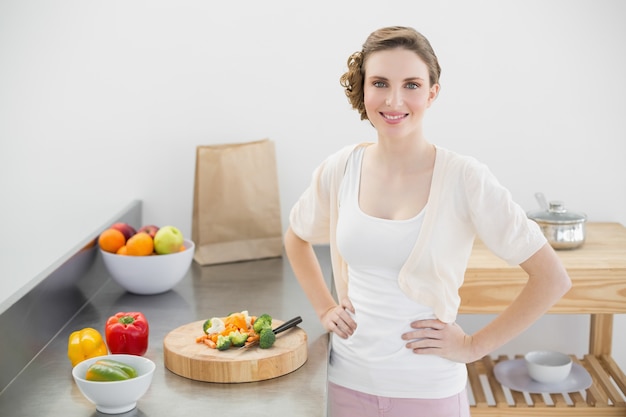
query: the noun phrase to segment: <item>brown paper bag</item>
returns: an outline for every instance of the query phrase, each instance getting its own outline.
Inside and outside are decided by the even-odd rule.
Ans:
[[[196,163],[192,228],[192,239],[196,246],[194,260],[201,265],[205,265],[282,256],[282,231],[278,179],[274,143],[268,139],[245,143],[206,146],[198,146],[196,150]]]

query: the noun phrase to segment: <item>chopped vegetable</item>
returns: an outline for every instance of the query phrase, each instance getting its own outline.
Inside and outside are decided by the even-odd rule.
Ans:
[[[210,333],[207,331],[211,328],[212,324],[212,320],[211,319],[207,319],[203,324],[203,330],[205,334],[206,334]]]
[[[232,313],[224,319],[224,323],[225,327],[233,327],[237,329],[246,329],[247,327],[246,319],[243,313]]]
[[[248,333],[242,333],[238,330],[230,333],[229,336],[231,343],[233,347],[240,347],[244,345],[248,338]]]
[[[272,321],[272,317],[267,314],[262,314],[262,315],[258,317],[255,321],[253,325],[253,328],[255,332],[260,334],[263,329],[266,328],[270,328],[271,330]]]
[[[224,322],[221,318],[215,317],[208,320],[210,324],[210,325],[205,331],[206,334],[216,333],[220,333],[224,331],[225,330],[225,326]]]
[[[260,338],[259,347],[262,349],[266,349],[271,347],[274,343],[276,339],[276,335],[275,334],[272,330],[271,328],[264,328],[260,333]]]
[[[216,347],[219,350],[226,350],[230,348],[231,346],[231,341],[229,337],[227,336],[219,335],[217,340]]]
[[[261,332],[266,329],[270,332],[264,337],[263,348],[268,348],[273,345],[276,337],[272,330],[272,317],[268,314],[263,314],[258,317],[249,315],[248,311],[241,311],[232,313],[225,317],[214,317],[203,322],[203,334],[196,338],[196,343],[201,343],[205,344],[211,348],[221,350],[226,350],[232,347],[243,347],[260,341],[261,337]]]
[[[249,315],[248,311],[246,310],[242,311],[241,313],[244,315],[246,323],[246,328],[248,328],[252,325],[253,317]]]
[[[73,366],[74,366],[86,359],[98,356],[108,355],[107,347],[100,333],[96,330],[92,328],[85,328],[70,334],[68,342],[68,356]]]

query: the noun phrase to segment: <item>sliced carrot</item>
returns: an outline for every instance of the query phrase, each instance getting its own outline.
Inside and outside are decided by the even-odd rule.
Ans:
[[[232,326],[236,328],[247,328],[247,324],[243,313],[233,313],[224,319],[224,323],[226,327]]]
[[[223,336],[228,336],[230,333],[235,331],[239,329],[231,324],[228,324],[223,331],[218,334],[221,334]]]

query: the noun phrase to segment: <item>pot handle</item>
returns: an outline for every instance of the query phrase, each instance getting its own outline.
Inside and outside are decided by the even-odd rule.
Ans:
[[[544,194],[541,192],[537,192],[536,194],[535,192],[535,197],[541,209],[546,210],[550,209],[545,198]]]

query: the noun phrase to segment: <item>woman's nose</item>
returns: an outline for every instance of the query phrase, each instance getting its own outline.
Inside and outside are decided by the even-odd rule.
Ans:
[[[397,107],[402,105],[403,104],[403,100],[401,92],[393,90],[392,89],[386,99],[385,104],[389,107]]]

